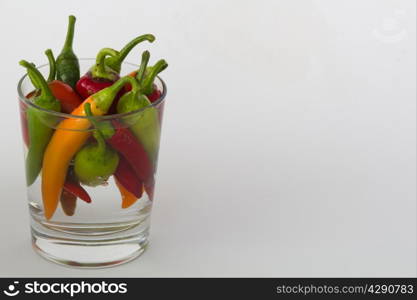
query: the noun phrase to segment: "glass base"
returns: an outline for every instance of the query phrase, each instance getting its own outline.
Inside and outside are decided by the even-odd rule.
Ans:
[[[97,224],[76,224],[66,225],[60,224],[59,229],[55,228],[49,223],[44,224],[32,218],[32,245],[35,251],[43,257],[50,261],[67,266],[82,268],[101,268],[119,265],[130,261],[141,255],[147,248],[149,233],[149,217],[139,223]],[[111,227],[111,231],[107,230]]]

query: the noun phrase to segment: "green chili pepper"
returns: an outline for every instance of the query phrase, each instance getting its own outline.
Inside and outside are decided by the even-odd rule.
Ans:
[[[56,69],[54,57],[51,49],[47,49],[45,52],[46,57],[47,56],[49,64],[49,73],[48,77],[47,82],[51,82],[55,79]],[[27,74],[36,90],[35,92],[31,93],[31,95],[35,96],[39,94],[40,84],[37,78],[32,75],[32,72],[28,72]],[[35,68],[35,64],[31,63]]]
[[[160,126],[157,108],[150,106],[151,103],[139,88],[138,92],[133,90],[123,95],[119,101],[117,108],[118,113],[126,113],[147,107],[146,109],[132,116],[125,118],[125,122],[129,122],[129,127],[136,137],[141,142],[153,164],[155,167],[158,153],[160,134]],[[142,56],[142,62],[138,74],[136,78],[145,83],[147,79],[143,80],[143,79],[147,64],[149,60],[149,52],[145,51]]]
[[[167,62],[163,59],[160,60],[156,62],[154,66],[150,67],[147,67],[143,81],[141,85],[141,91],[146,95],[150,95],[153,91],[153,84],[155,79],[157,75],[168,67],[168,66]],[[139,81],[138,75],[139,77],[139,71],[136,77]]]
[[[26,173],[27,185],[30,186],[36,179],[41,169],[44,151],[53,133],[53,125],[56,121],[56,119],[51,117],[48,113],[42,111],[36,108],[29,106],[26,112],[27,118],[30,143],[26,160]],[[30,78],[34,80],[33,84],[40,90],[40,94],[33,99],[34,104],[42,108],[54,111],[60,111],[60,103],[53,95],[41,73],[36,68],[34,65],[24,60],[20,61],[20,65],[26,68]]]
[[[91,186],[96,186],[105,183],[108,179],[116,170],[119,160],[118,154],[112,149],[106,146],[105,137],[102,133],[96,121],[92,117],[91,120],[95,128],[93,135],[97,142],[98,143],[89,143],[86,145],[76,154],[74,162],[74,171],[80,181],[84,184]],[[83,106],[87,116],[93,117],[90,103],[87,103]]]
[[[56,61],[57,75],[57,79],[69,85],[74,88],[76,84],[80,77],[80,69],[78,59],[76,55],[74,54],[73,49],[74,28],[76,19],[72,14],[69,18],[68,29],[66,39],[62,50]]]
[[[106,58],[105,63],[105,65],[109,67],[117,73],[120,73],[121,69],[121,65],[123,61],[133,48],[138,44],[145,40],[150,42],[151,44],[155,39],[155,37],[151,34],[146,34],[137,37],[131,41],[121,50],[119,52],[117,56],[113,56]]]

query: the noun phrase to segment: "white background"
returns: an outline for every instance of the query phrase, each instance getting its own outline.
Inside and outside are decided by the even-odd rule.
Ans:
[[[416,4],[414,0],[382,0],[180,1],[16,1],[0,0],[1,77],[0,219],[0,276],[407,276],[416,276]],[[78,17],[75,50],[79,57],[93,57],[99,48],[107,46],[119,48],[136,35],[151,32],[157,36],[157,42],[149,46],[154,60],[165,57],[171,65],[163,75],[169,87],[161,147],[159,177],[152,221],[151,243],[147,252],[134,262],[108,270],[81,270],[65,268],[44,260],[31,251],[16,91],[17,81],[24,72],[17,62],[23,58],[39,64],[46,62],[42,51],[50,47],[58,54],[64,39],[67,17],[71,13]],[[129,56],[128,61],[138,62],[143,45]]]

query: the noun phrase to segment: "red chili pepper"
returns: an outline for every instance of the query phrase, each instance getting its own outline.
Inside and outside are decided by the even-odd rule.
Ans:
[[[150,34],[146,34],[137,37],[128,43],[120,52],[110,48],[104,48],[97,53],[96,64],[92,67],[90,71],[80,78],[76,85],[77,92],[85,99],[99,91],[111,85],[120,78],[119,74],[121,70],[121,65],[123,61],[132,49],[138,44],[145,40],[151,42],[155,40],[154,36]],[[117,98],[113,101],[116,102]]]
[[[76,206],[77,196],[74,195],[63,189],[60,199],[61,206],[64,212],[67,216],[73,216],[75,212]]]
[[[151,94],[147,95],[148,99],[153,103],[154,102],[160,98],[162,94],[160,90],[155,86],[157,85],[152,85],[154,86],[153,88],[153,92]]]
[[[79,198],[87,203],[91,203],[91,198],[85,189],[80,185],[79,181],[74,172],[73,166],[72,168],[71,166],[68,170],[63,188],[63,190],[72,195]]]
[[[155,182],[153,176],[151,179],[144,183],[144,188],[148,196],[150,201],[153,201],[154,194]]]
[[[83,76],[79,80],[76,84],[76,90],[81,97],[85,99],[103,89],[110,86],[119,79],[119,74],[105,65],[105,60],[106,56],[118,56],[119,54],[116,50],[109,48],[105,48],[100,50],[96,58],[96,64]]]
[[[129,164],[123,156],[120,156],[119,163],[114,175],[117,181],[127,190],[138,198],[141,198],[143,191],[143,184]]]
[[[87,203],[91,203],[91,198],[85,189],[77,182],[71,180],[67,180],[64,185],[63,189],[68,192],[79,198]]]
[[[136,138],[131,131],[127,128],[121,123],[113,119],[112,123],[114,127],[115,131],[111,137],[107,139],[107,142],[124,157],[138,177],[142,182],[146,182],[153,178],[153,169],[152,164],[148,157],[147,153],[140,142]]]
[[[70,113],[82,103],[82,100],[78,94],[73,90],[71,86],[58,80],[54,80],[48,84],[55,98],[59,100],[61,104],[61,108],[62,112],[66,113]]]

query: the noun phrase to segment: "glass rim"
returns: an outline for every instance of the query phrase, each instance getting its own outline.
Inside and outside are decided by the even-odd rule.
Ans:
[[[130,112],[98,116],[91,116],[93,117],[75,115],[62,112],[58,112],[51,110],[43,108],[35,104],[31,101],[23,94],[22,87],[23,82],[28,75],[26,72],[18,82],[17,88],[19,99],[22,102],[31,107],[49,114],[62,118],[90,119],[93,118],[99,120],[109,120],[117,118],[122,118],[130,116],[143,111],[147,109],[152,107],[156,107],[164,101],[167,93],[167,87],[165,83],[160,76],[155,76],[160,82],[162,86],[162,91],[161,95],[158,99],[147,106]],[[139,68],[139,65],[127,62],[121,63]],[[95,58],[79,58],[79,60],[84,61],[90,60],[95,61]],[[48,63],[35,67],[38,69],[45,67],[49,65]]]

